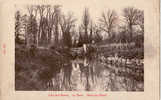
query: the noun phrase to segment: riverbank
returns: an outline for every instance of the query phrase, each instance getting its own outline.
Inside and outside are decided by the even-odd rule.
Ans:
[[[107,48],[99,48],[98,53],[99,54],[104,55],[106,57],[111,56],[115,56],[116,53],[118,57],[121,57],[129,59],[134,59],[132,58],[139,59],[144,59],[144,48],[137,48],[123,49],[115,49],[109,48],[105,47]]]

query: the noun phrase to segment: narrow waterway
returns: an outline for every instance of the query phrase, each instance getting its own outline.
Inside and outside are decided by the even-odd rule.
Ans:
[[[138,65],[134,63],[125,64],[117,62],[118,63],[107,63],[105,60],[105,62],[98,59],[89,59],[85,58],[83,59],[79,59],[71,60],[67,66],[61,67],[61,69],[55,74],[54,75],[51,80],[51,84],[48,88],[53,91],[143,91],[144,89],[144,77],[143,64],[139,65]]]

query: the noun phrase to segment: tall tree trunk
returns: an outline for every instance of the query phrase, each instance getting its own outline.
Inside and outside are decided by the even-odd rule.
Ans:
[[[37,32],[36,37],[36,45],[38,48],[39,44],[39,32]]]
[[[132,24],[129,25],[130,33],[130,42],[132,42],[133,38],[133,33],[132,28]]]
[[[55,45],[59,44],[58,43],[58,25],[56,25],[55,36]]]
[[[85,28],[85,38],[84,36],[85,40],[85,43],[88,43],[89,42],[88,37],[87,25]]]

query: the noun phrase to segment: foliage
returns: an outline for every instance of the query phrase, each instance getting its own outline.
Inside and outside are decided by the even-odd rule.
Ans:
[[[21,18],[20,13],[18,10],[15,14],[15,39],[18,43],[20,39],[19,40],[19,36],[20,24],[20,16]]]
[[[123,9],[123,14],[125,15],[123,15],[127,24],[130,31],[130,39],[132,42],[133,35],[133,31],[132,26],[135,25],[140,25],[142,29],[143,33],[144,31],[144,12],[140,10],[133,7],[128,7]]]
[[[32,38],[30,39],[34,45],[35,43],[36,45],[36,41],[37,27],[37,22],[34,16],[32,14],[29,18],[27,26],[27,32],[28,36],[32,36],[28,38]]]

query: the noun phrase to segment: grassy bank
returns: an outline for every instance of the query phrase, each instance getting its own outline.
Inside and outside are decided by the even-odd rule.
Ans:
[[[114,56],[116,54],[120,57],[131,59],[135,58],[138,59],[143,59],[144,57],[144,49],[142,48],[137,48],[123,49],[125,50],[121,49],[115,49],[104,47],[106,48],[99,48],[98,53],[99,54],[101,54],[105,56],[106,57],[110,56]]]

